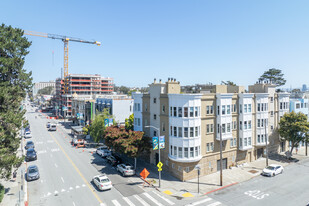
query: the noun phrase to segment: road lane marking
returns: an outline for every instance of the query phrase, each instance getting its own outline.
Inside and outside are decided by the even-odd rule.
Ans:
[[[55,148],[51,149],[51,152],[56,152],[60,151],[59,148]]]
[[[77,189],[81,187],[77,185],[76,188]]]
[[[151,196],[147,193],[143,193],[145,196],[157,205],[160,206],[165,206],[163,205]]]
[[[82,184],[82,187],[86,187],[86,185],[84,184]]]
[[[121,206],[121,204],[116,200],[112,200],[112,203],[116,206]]]
[[[73,190],[72,186],[71,188],[70,186],[69,190]]]
[[[73,206],[76,206],[74,202],[73,201]]]
[[[88,182],[81,172],[79,170],[75,164],[64,150],[62,147],[53,135],[52,133],[49,133],[53,139],[56,143],[67,158],[77,172],[83,180],[88,187],[89,189],[101,205],[103,203],[101,199],[99,197],[94,191],[93,189]]]
[[[62,188],[61,192],[65,192],[67,190],[63,189]]]
[[[47,153],[47,151],[45,150],[41,150],[36,153],[40,154]]]
[[[123,197],[123,198],[129,205],[130,206],[135,206],[127,197]]]
[[[64,180],[62,176],[61,179],[64,184]]]
[[[58,191],[55,191],[54,194],[58,194]]]
[[[54,164],[56,168],[58,167],[56,163]]]
[[[219,202],[215,202],[209,205],[207,206],[216,206],[222,204]]]
[[[175,203],[166,198],[154,191],[152,191],[153,193],[157,195],[157,196],[161,198],[171,205],[174,205]]]
[[[142,205],[146,206],[150,206],[150,205],[137,195],[133,195],[141,204],[142,202]]]
[[[205,199],[204,199],[200,201],[195,202],[190,204],[187,205],[189,206],[193,206],[201,204],[212,200],[212,198],[207,198]]]

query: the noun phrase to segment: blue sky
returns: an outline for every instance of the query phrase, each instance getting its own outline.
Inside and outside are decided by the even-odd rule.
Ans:
[[[246,0],[186,0],[136,0],[64,1],[36,1],[32,0],[24,1],[11,0],[0,2],[0,15],[1,23],[26,30],[71,36],[89,40],[96,40],[101,42],[102,46],[69,42],[69,73],[75,73],[100,74],[106,77],[113,77],[116,85],[137,86],[146,86],[156,78],[166,81],[168,77],[174,77],[183,85],[210,82],[214,84],[229,80],[245,86],[255,83],[260,75],[265,71],[271,68],[281,69],[285,75],[287,82],[286,87],[300,87],[303,83],[308,84],[309,69],[309,1],[271,0],[250,1]],[[26,58],[25,69],[33,71],[34,82],[54,80],[61,75],[61,69],[63,65],[63,41],[29,36],[31,42],[30,53]]]

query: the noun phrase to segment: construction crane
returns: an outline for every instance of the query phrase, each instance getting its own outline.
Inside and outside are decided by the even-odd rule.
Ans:
[[[63,75],[65,80],[68,75],[68,60],[69,56],[68,52],[69,48],[68,45],[69,41],[79,42],[82,43],[95,44],[99,46],[101,45],[101,43],[97,41],[89,41],[78,38],[70,37],[61,35],[44,33],[41,32],[27,31],[25,29],[24,34],[26,35],[37,36],[46,38],[57,39],[62,40],[64,43],[64,66]]]

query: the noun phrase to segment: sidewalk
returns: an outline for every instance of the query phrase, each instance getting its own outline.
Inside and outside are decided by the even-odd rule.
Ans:
[[[24,205],[24,201],[26,201],[25,196],[26,192],[25,194],[26,187],[24,179],[24,174],[25,166],[23,162],[22,164],[17,170],[17,174],[15,179],[14,180],[12,176],[10,180],[8,180],[0,179],[0,183],[4,186],[5,190],[4,198],[0,204],[0,206],[6,206],[10,205],[15,206],[19,206]],[[23,149],[23,142],[22,143],[17,152],[17,156],[22,156],[23,152],[22,147]],[[24,141],[22,137],[21,141]]]
[[[229,169],[223,170],[223,186],[220,186],[220,172],[213,173],[199,178],[199,188],[200,192],[198,195],[198,182],[197,178],[183,182],[168,174],[162,171],[161,178],[161,188],[156,188],[160,191],[166,194],[179,198],[196,197],[211,193],[212,192],[243,182],[260,175],[262,171],[266,165],[266,158],[260,158],[258,160],[235,167]],[[140,163],[139,160],[136,173],[139,174],[145,167],[150,173],[146,180],[155,180],[155,186],[158,186],[158,172],[156,166],[145,163]],[[269,157],[269,164],[277,164],[281,165],[285,167],[290,164],[294,164],[294,161],[291,161],[284,158],[284,154],[277,154]],[[300,147],[297,155],[294,151],[292,157],[297,161],[309,158],[305,156],[305,147]]]

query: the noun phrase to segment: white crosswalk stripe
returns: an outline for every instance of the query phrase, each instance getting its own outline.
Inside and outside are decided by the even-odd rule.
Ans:
[[[160,206],[165,206],[159,202],[154,198],[147,193],[143,193],[143,195],[144,195],[153,202],[157,205]]]
[[[215,202],[209,205],[207,206],[216,206],[222,204],[219,202]]]
[[[143,206],[151,206],[146,202],[142,199],[142,198],[137,195],[132,195],[141,203],[142,203]]]
[[[136,206],[128,199],[130,198],[124,197],[122,198],[127,202],[129,206]]]
[[[193,206],[200,205],[201,204],[212,200],[212,198],[208,198],[195,202],[189,204],[186,206]]]
[[[172,205],[176,204],[163,196],[154,191],[152,191],[152,192],[162,199],[164,200],[171,205]]]
[[[116,206],[121,206],[121,204],[116,200],[112,200],[112,203]]]

